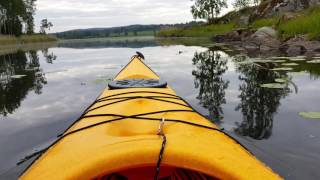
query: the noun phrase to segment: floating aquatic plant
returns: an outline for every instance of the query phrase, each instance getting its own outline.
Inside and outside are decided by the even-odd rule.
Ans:
[[[261,84],[260,87],[274,89],[282,89],[287,87],[287,84],[281,83],[269,83],[265,84]]]
[[[289,57],[272,57],[269,59],[282,60],[286,60],[291,58]]]
[[[311,119],[320,119],[320,112],[300,112],[299,115],[304,118]]]
[[[271,62],[280,63],[286,62],[286,60],[274,60]]]
[[[311,63],[315,64],[320,63],[320,58],[319,60],[315,60],[307,61],[307,63]]]
[[[97,79],[93,82],[96,84],[106,84],[110,82],[111,81],[113,80],[110,78],[100,78],[98,79]]]
[[[274,68],[270,70],[279,71],[289,71],[294,70],[290,67],[282,67],[278,68]]]
[[[262,60],[258,59],[253,59],[252,62],[257,63],[266,63],[273,62],[273,60],[265,59],[260,59]]]
[[[300,64],[295,63],[282,63],[282,65],[287,66],[296,66]]]
[[[16,79],[17,79],[27,76],[25,75],[12,75],[11,78]]]
[[[306,59],[304,58],[291,58],[288,60],[293,61],[306,61]]]
[[[277,78],[276,77],[275,82],[280,83],[288,83],[289,81],[289,79],[287,78]]]

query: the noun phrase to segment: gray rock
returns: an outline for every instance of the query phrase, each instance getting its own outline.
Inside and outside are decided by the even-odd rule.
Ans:
[[[241,16],[237,22],[237,27],[247,27],[249,25],[250,21],[250,17],[248,16]]]
[[[293,55],[299,55],[304,54],[308,52],[318,52],[318,51],[320,48],[320,41],[310,41],[304,36],[300,36],[290,39],[282,44],[279,49],[283,52],[285,52],[289,55],[295,56]]]
[[[251,17],[254,18],[268,17],[272,17],[276,15],[281,16],[284,14],[288,12],[295,12],[300,11],[313,6],[320,5],[320,0],[264,0],[257,8],[256,10]]]
[[[263,28],[259,28],[251,37],[256,38],[254,37],[265,38],[277,38],[277,31],[275,30],[271,27],[261,27]]]

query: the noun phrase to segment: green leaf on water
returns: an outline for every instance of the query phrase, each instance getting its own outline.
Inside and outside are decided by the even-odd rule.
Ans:
[[[101,79],[97,79],[93,82],[96,84],[107,84],[111,81],[113,80],[110,78],[105,79],[99,78]]]
[[[25,75],[14,75],[12,76],[11,77],[11,78],[16,79],[17,79],[27,76]]]
[[[291,58],[288,60],[293,61],[305,61],[307,59],[303,58]]]
[[[252,62],[257,63],[264,63],[273,62],[273,60],[263,59],[261,60],[257,59],[253,59]]]
[[[289,82],[289,79],[285,78],[277,78],[276,77],[275,82],[280,83],[285,83]]]
[[[274,60],[271,62],[280,63],[286,62],[286,60]]]
[[[295,63],[282,63],[282,65],[287,66],[296,66],[300,64]]]
[[[236,62],[236,64],[243,65],[255,63],[253,61],[249,60],[244,60],[246,61]]]
[[[279,67],[281,68],[276,68],[270,70],[279,71],[289,71],[294,70],[290,67]]]
[[[307,61],[307,63],[311,63],[315,64],[320,63],[320,58],[319,60],[315,60]]]
[[[271,59],[278,60],[286,60],[291,58],[289,57],[271,57]]]
[[[311,119],[320,119],[320,112],[300,112],[299,115],[304,118]]]
[[[282,89],[287,87],[287,85],[282,83],[269,83],[267,84],[262,84],[259,86],[263,88],[278,89]]]

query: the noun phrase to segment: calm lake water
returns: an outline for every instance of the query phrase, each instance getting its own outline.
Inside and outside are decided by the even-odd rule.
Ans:
[[[309,119],[299,116],[299,112],[320,112],[320,64],[310,63],[303,57],[296,57],[294,61],[281,58],[250,58],[245,54],[234,53],[225,48],[210,48],[198,46],[170,45],[152,40],[136,41],[106,42],[66,42],[50,48],[39,50],[14,51],[0,54],[0,179],[15,179],[32,159],[19,166],[15,166],[19,160],[46,146],[81,114],[84,110],[99,94],[105,88],[108,79],[113,77],[129,60],[132,55],[137,51],[143,52],[146,58],[146,62],[181,96],[185,98],[192,106],[245,145],[261,160],[286,179],[320,179],[320,119]],[[279,88],[270,88],[264,87],[277,82],[281,83],[271,85]],[[274,69],[280,67],[289,67],[289,69]]]

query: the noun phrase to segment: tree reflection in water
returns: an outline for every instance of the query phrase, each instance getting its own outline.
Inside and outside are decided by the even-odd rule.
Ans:
[[[223,119],[223,110],[221,106],[226,103],[225,95],[225,91],[228,87],[229,81],[223,79],[223,74],[228,70],[227,63],[227,58],[222,57],[222,52],[213,50],[212,48],[204,52],[195,52],[193,60],[193,65],[197,68],[191,73],[195,78],[194,82],[195,88],[199,88],[199,93],[196,99],[200,100],[200,104],[209,111],[209,119],[216,123],[220,123]]]
[[[284,77],[288,78],[286,71],[281,73],[269,70],[273,66],[272,63],[266,64],[265,62],[260,64],[238,64],[236,71],[240,73],[239,77],[240,83],[239,89],[240,93],[239,97],[241,101],[240,103],[236,108],[236,112],[241,110],[243,117],[242,123],[236,123],[237,127],[235,130],[236,133],[244,136],[248,136],[258,140],[265,139],[269,138],[272,134],[273,122],[274,115],[277,111],[280,105],[280,100],[285,97],[291,92],[287,84],[287,87],[283,89],[274,89],[264,88],[260,87],[261,84],[274,82],[275,78]],[[245,61],[246,57],[238,56],[240,57],[234,57],[234,62]]]
[[[25,98],[29,91],[33,91],[37,94],[41,94],[42,92],[43,85],[47,83],[46,79],[44,74],[40,68],[39,57],[36,51],[27,51],[29,52],[17,51],[19,52],[4,55],[0,55],[0,115],[6,116],[6,115],[14,112],[20,105],[21,101]],[[23,75],[20,77],[16,76],[18,75]]]

